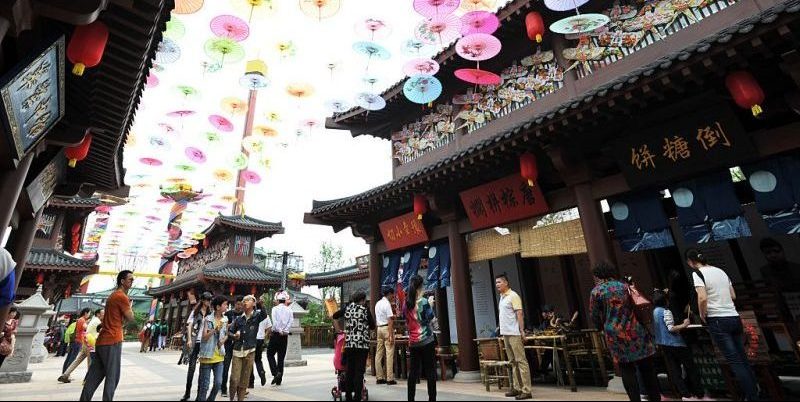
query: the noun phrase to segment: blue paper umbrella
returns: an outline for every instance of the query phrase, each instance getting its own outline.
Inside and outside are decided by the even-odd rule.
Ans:
[[[155,55],[155,59],[156,63],[163,64],[168,64],[176,62],[180,58],[181,54],[181,50],[176,42],[169,38],[164,38],[161,43],[159,43],[157,51]]]
[[[411,77],[405,82],[403,90],[405,97],[412,102],[420,104],[426,104],[432,102],[440,96],[442,91],[442,84],[435,76],[421,75],[419,76]]]
[[[385,60],[389,59],[391,57],[391,53],[387,49],[380,45],[376,43],[367,41],[354,42],[353,47],[354,51],[368,57],[366,68],[367,72],[369,70],[369,66],[372,59]]]

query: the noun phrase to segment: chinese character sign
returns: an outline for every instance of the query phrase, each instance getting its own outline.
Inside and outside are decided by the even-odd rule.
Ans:
[[[387,250],[393,250],[429,241],[428,235],[422,223],[413,212],[380,223],[379,226],[383,239],[387,246]]]
[[[460,193],[461,200],[472,225],[475,230],[515,221],[543,214],[550,210],[538,185],[531,188],[525,180],[518,173],[507,177]]]

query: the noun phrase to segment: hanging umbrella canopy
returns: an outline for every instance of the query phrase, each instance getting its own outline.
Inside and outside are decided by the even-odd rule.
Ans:
[[[544,0],[545,6],[549,9],[555,11],[565,11],[574,10],[583,5],[587,3],[590,0]]]
[[[158,78],[155,74],[151,72],[148,76],[146,82],[146,87],[149,88],[153,88],[158,86],[160,82]]]
[[[182,118],[194,115],[197,112],[190,110],[178,110],[167,113],[167,116],[170,117]]]
[[[158,123],[158,125],[162,130],[164,133],[169,134],[173,133],[176,130],[170,124],[164,123]]]
[[[461,19],[454,15],[445,15],[431,18],[423,21],[418,24],[415,29],[415,37],[424,43],[432,45],[437,44],[441,46],[446,44],[460,37],[461,23]]]
[[[418,76],[407,79],[404,85],[403,92],[407,99],[415,103],[422,104],[426,104],[432,102],[440,96],[442,91],[442,84],[438,79],[432,76]]]
[[[432,46],[425,43],[418,39],[409,39],[404,42],[402,46],[402,50],[403,54],[408,56],[420,58],[424,57],[428,57],[432,56],[435,52]]]
[[[163,165],[163,162],[160,160],[155,158],[145,157],[146,158],[141,158],[139,159],[140,163],[141,163],[148,166],[155,167]]]
[[[206,133],[205,134],[205,139],[208,141],[213,143],[221,141],[221,137],[218,133],[214,132],[208,132]]]
[[[460,5],[459,10],[465,13],[479,11],[494,11],[496,4],[496,0],[462,0]]]
[[[355,30],[358,34],[363,36],[369,39],[369,41],[373,41],[377,39],[384,39],[391,34],[391,29],[387,23],[383,19],[372,17],[370,17],[356,23]]]
[[[317,18],[319,22],[324,18],[328,18],[337,14],[341,7],[341,0],[300,0],[300,8],[303,13],[312,18]]]
[[[230,39],[237,42],[241,42],[249,37],[250,30],[247,22],[233,15],[220,15],[213,18],[210,23],[210,29],[216,36]]]
[[[175,165],[175,169],[180,172],[192,172],[196,170],[197,169],[193,166],[186,164],[177,164],[179,165]]]
[[[461,17],[462,24],[461,33],[464,35],[468,35],[477,33],[488,34],[493,34],[499,27],[500,23],[498,17],[493,13],[485,11],[474,11],[466,14]]]
[[[226,169],[217,169],[213,172],[213,176],[216,181],[221,182],[228,182],[232,181],[234,177],[232,172]]]
[[[385,108],[386,102],[384,98],[379,95],[368,93],[358,93],[356,96],[356,104],[362,108],[369,111],[376,111]]]
[[[204,73],[214,73],[220,71],[222,67],[221,63],[214,62],[204,61],[200,63]]]
[[[203,151],[195,147],[187,147],[185,150],[185,154],[189,160],[195,163],[201,164],[206,162],[207,158]]]
[[[251,23],[254,18],[258,19],[266,17],[270,15],[275,11],[274,0],[232,0],[234,8],[242,15],[246,17],[248,22]]]
[[[277,137],[278,135],[278,131],[272,127],[261,125],[253,127],[253,134],[256,135],[260,135],[266,137]]]
[[[487,60],[495,56],[500,52],[502,45],[498,38],[488,34],[476,33],[461,38],[456,44],[456,52],[463,58],[468,60],[477,61]]]
[[[264,143],[263,137],[255,136],[250,136],[243,139],[242,142],[242,147],[250,153],[260,153],[263,151]]]
[[[163,38],[162,42],[159,43],[157,51],[155,55],[155,61],[160,64],[168,64],[176,62],[180,58],[181,54],[181,50],[176,42],[169,38]]]
[[[325,102],[325,107],[333,113],[342,113],[350,109],[351,107],[350,103],[345,100],[341,99],[331,99]]]
[[[282,118],[280,113],[276,111],[269,111],[265,113],[265,117],[271,122],[281,122]]]
[[[591,32],[604,26],[610,22],[610,18],[603,14],[578,14],[580,15],[571,16],[557,21],[550,25],[550,31],[561,34],[578,34]]]
[[[232,168],[237,170],[241,170],[246,168],[247,167],[249,162],[249,158],[243,153],[239,153],[233,157],[230,162]]]
[[[458,78],[469,83],[480,85],[499,85],[502,81],[500,76],[494,73],[488,71],[477,69],[459,69],[454,72],[454,75]]]
[[[295,45],[293,41],[289,40],[285,40],[277,43],[276,46],[277,49],[281,58],[285,59],[290,57],[295,56],[297,50]]]
[[[175,0],[175,6],[172,12],[176,14],[191,14],[195,13],[200,10],[203,6],[205,0]]]
[[[199,91],[195,88],[191,86],[185,85],[179,85],[175,87],[179,94],[183,96],[185,98],[192,98],[198,96],[199,96]]]
[[[151,136],[149,140],[150,145],[155,149],[159,150],[168,151],[171,147],[170,143],[166,138],[159,136]]]
[[[247,109],[247,103],[243,100],[233,97],[227,97],[222,99],[221,104],[221,108],[226,112],[232,115],[240,115],[246,113]]]
[[[294,97],[298,99],[304,99],[313,96],[315,91],[313,87],[309,84],[303,83],[293,83],[288,85],[286,90],[289,95]]]
[[[435,60],[423,58],[413,59],[409,61],[404,65],[403,70],[404,74],[409,77],[413,76],[422,75],[434,75],[438,72],[440,68],[439,64]]]
[[[246,170],[241,173],[242,178],[248,183],[253,184],[259,184],[262,180],[260,176],[255,172],[250,170]]]
[[[416,12],[427,18],[431,18],[448,15],[452,13],[459,8],[460,0],[414,0],[413,7]]]
[[[364,41],[360,41],[353,44],[353,48],[357,53],[373,58],[382,60],[386,60],[391,57],[391,53],[385,48],[377,43]]]
[[[206,41],[204,48],[207,56],[214,61],[224,65],[225,64],[236,63],[240,61],[244,58],[245,54],[244,48],[240,44],[233,40],[228,38],[213,38]]]
[[[225,132],[229,132],[233,131],[233,124],[229,120],[222,116],[218,115],[209,115],[209,121],[215,129]]]
[[[163,34],[165,38],[166,37],[174,40],[178,40],[182,38],[185,34],[185,25],[178,18],[173,16],[166,24],[166,29]]]

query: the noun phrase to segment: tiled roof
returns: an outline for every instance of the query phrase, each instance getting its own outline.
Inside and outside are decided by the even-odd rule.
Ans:
[[[48,204],[50,207],[73,208],[80,208],[93,209],[98,207],[103,204],[101,200],[97,198],[86,198],[74,197],[68,198],[55,196],[50,199]]]
[[[219,215],[215,220],[205,231],[206,234],[210,233],[219,226],[224,226],[250,232],[261,234],[270,237],[276,234],[284,234],[284,229],[281,222],[269,222],[260,220],[246,215],[242,216],[229,216]]]
[[[332,271],[316,273],[309,273],[306,277],[306,285],[319,285],[323,286],[353,280],[368,278],[369,276],[369,270],[365,269],[360,269],[355,265]]]
[[[27,263],[27,267],[41,269],[48,269],[78,271],[82,271],[89,272],[96,268],[97,258],[90,260],[84,260],[72,257],[66,254],[50,249],[34,249],[29,252]]]
[[[281,279],[279,274],[270,271],[264,270],[254,265],[247,265],[228,264],[214,268],[209,268],[205,270],[203,275],[208,278],[222,280],[227,280],[246,283],[252,282],[259,283],[280,283]]]

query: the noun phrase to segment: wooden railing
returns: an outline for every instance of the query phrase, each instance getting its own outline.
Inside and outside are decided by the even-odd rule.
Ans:
[[[326,347],[333,348],[335,339],[336,332],[332,326],[308,326],[304,328],[304,333],[301,342],[302,347]]]

